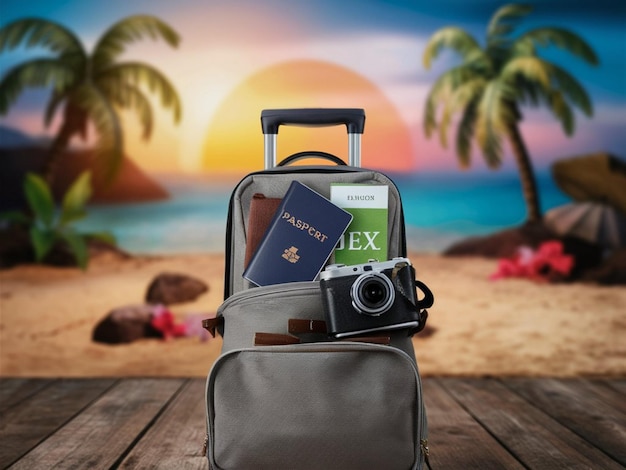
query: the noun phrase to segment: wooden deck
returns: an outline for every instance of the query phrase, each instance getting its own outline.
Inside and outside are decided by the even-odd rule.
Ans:
[[[0,468],[25,469],[85,469],[120,468],[207,469],[207,462],[201,452],[204,435],[204,379],[6,379],[0,380]],[[429,420],[431,463],[434,469],[623,469],[626,465],[626,379],[536,379],[514,378],[498,379],[426,378],[423,385]]]

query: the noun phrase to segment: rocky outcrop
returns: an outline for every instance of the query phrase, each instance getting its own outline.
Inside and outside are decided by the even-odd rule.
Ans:
[[[607,256],[600,264],[583,272],[580,277],[582,281],[594,282],[599,284],[608,285],[622,285],[626,284],[626,249],[620,249]]]
[[[60,157],[60,162],[53,187],[53,191],[56,197],[60,198],[81,172],[87,169],[92,169],[92,186],[93,192],[90,203],[121,203],[153,201],[167,199],[170,195],[159,183],[145,173],[130,158],[124,158],[121,164],[119,172],[114,180],[110,183],[106,182],[105,173],[101,164],[97,162],[92,151],[69,151]],[[21,208],[25,206],[25,200],[23,192],[23,182],[26,172],[34,172],[38,173],[42,171],[46,150],[38,147],[26,147],[24,148],[0,148],[0,189],[2,193],[0,200],[0,210]]]
[[[468,238],[454,244],[444,251],[444,256],[478,256],[492,258],[510,258],[515,256],[519,247],[524,246],[536,248],[542,243],[549,240],[559,240],[563,245],[563,252],[574,257],[574,268],[566,280],[575,281],[592,282],[609,285],[626,283],[626,249],[616,250],[608,253],[600,246],[575,237],[563,237],[557,236],[540,223],[534,223],[508,229],[493,234]]]
[[[499,258],[514,256],[519,246],[527,246],[535,248],[544,241],[555,239],[557,237],[541,223],[528,223],[517,227],[511,228],[488,235],[471,237],[460,241],[447,248],[443,253],[446,256],[479,256],[491,258]]]
[[[110,344],[128,343],[142,338],[151,337],[161,337],[162,335],[159,331],[152,327],[151,323],[153,315],[153,306],[149,305],[131,305],[117,308],[109,312],[94,328],[92,337],[93,341]]]
[[[146,302],[150,304],[159,304],[168,305],[193,301],[202,294],[208,291],[208,286],[202,281],[186,275],[177,273],[165,273],[158,274],[149,285],[146,294]]]
[[[198,336],[202,339],[208,338],[207,333],[200,328],[201,320],[195,315],[188,315],[184,323],[177,322],[173,313],[168,309],[167,305],[192,301],[208,290],[208,286],[203,282],[186,275],[177,273],[161,273],[154,278],[147,290],[145,304],[129,305],[116,308],[110,311],[95,327],[92,334],[92,341],[109,344],[117,344],[126,343],[145,338],[156,338],[169,339],[181,336]]]

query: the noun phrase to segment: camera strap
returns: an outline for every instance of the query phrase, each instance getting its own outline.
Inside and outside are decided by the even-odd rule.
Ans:
[[[412,265],[406,262],[399,262],[394,267],[391,274],[391,280],[404,301],[410,309],[414,310],[418,315],[418,326],[410,331],[411,336],[423,330],[426,325],[428,314],[427,308],[430,308],[434,302],[434,296],[429,288],[422,282],[415,278],[415,271]],[[415,288],[423,294],[423,298],[415,303],[407,296],[405,289],[401,282],[403,277],[401,274],[404,269],[409,269],[410,273],[409,277],[412,281]]]

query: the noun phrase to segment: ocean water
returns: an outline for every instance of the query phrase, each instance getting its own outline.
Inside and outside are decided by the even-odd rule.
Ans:
[[[425,252],[440,252],[456,241],[469,236],[485,234],[521,223],[525,220],[526,212],[519,179],[516,173],[496,172],[456,172],[452,173],[425,173],[390,175],[398,187],[403,201],[409,249]],[[114,234],[121,248],[133,254],[163,254],[209,252],[223,252],[229,197],[235,184],[219,184],[203,178],[159,178],[172,196],[169,200],[160,202],[117,205],[92,205],[88,217],[79,223],[79,228],[86,231],[108,230]],[[570,200],[557,188],[547,170],[537,174],[541,205],[544,211]]]

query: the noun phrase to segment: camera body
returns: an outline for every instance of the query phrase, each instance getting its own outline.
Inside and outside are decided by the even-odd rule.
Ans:
[[[408,258],[395,258],[388,261],[367,263],[356,265],[329,265],[320,275],[320,285],[328,333],[335,338],[340,338],[366,334],[380,331],[416,328],[420,322],[419,312],[413,307],[418,304],[415,283],[415,272]]]

